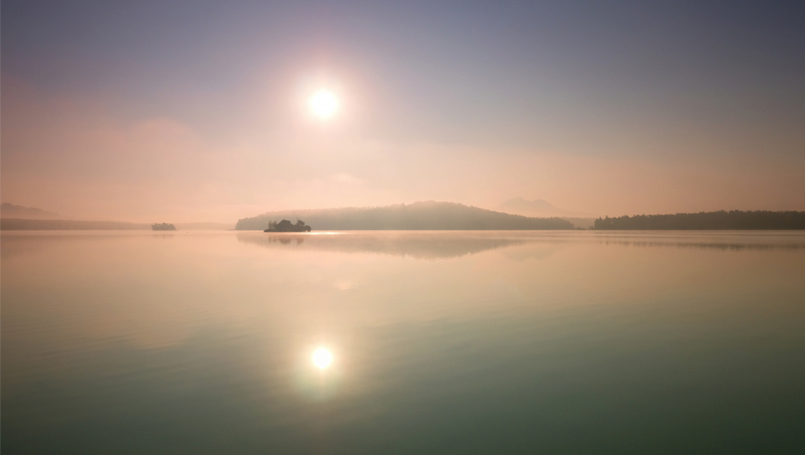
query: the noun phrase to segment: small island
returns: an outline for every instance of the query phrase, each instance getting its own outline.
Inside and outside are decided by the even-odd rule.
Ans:
[[[151,226],[153,231],[175,231],[176,227],[172,224],[166,223],[156,223]]]
[[[305,224],[303,221],[299,220],[294,224],[286,219],[281,220],[283,221],[277,222],[273,221],[269,222],[268,227],[264,232],[311,232],[311,227]]]

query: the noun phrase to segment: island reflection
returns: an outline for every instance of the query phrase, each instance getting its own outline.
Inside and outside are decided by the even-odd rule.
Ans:
[[[238,241],[270,248],[294,247],[299,249],[348,253],[371,253],[418,259],[431,259],[454,258],[496,249],[525,244],[527,239],[513,237],[501,237],[499,232],[493,235],[481,232],[351,232],[332,234],[307,235],[303,234],[274,234],[238,233],[237,237]]]
[[[326,232],[311,234],[267,234],[248,231],[237,233],[237,240],[242,243],[257,245],[267,248],[293,248],[299,250],[378,254],[419,259],[447,259],[476,254],[486,251],[528,245],[556,246],[583,243],[644,248],[661,247],[732,251],[752,250],[756,251],[789,250],[793,251],[805,249],[805,235],[799,232],[760,232],[744,233],[739,231],[721,232],[696,231],[690,232],[597,232],[593,231],[569,232],[497,231],[354,231]]]

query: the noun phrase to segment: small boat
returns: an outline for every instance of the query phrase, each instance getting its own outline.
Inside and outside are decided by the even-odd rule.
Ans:
[[[153,231],[175,231],[176,227],[172,224],[166,223],[156,223],[151,226]]]

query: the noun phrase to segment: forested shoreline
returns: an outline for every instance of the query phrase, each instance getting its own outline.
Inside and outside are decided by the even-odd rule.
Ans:
[[[599,230],[796,230],[805,229],[805,212],[791,211],[719,211],[715,212],[686,213],[657,215],[644,215],[597,218],[594,223],[594,229]]]

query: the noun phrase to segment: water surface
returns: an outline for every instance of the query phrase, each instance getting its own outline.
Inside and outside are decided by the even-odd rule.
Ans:
[[[805,234],[792,232],[369,232],[294,234],[251,232],[6,232],[2,233],[2,445],[3,454],[216,453],[805,453]],[[332,366],[319,370],[310,357],[319,346],[332,352]]]

